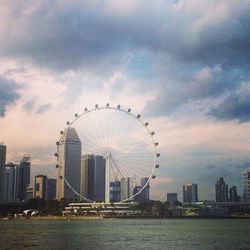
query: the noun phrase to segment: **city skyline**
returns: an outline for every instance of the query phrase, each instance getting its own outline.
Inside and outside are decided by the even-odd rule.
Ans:
[[[4,21],[1,28],[0,55],[0,138],[7,146],[7,162],[20,159],[26,152],[32,155],[32,176],[39,174],[47,174],[52,177],[56,176],[55,144],[66,121],[86,107],[93,107],[97,103],[101,105],[108,103],[115,105],[120,104],[141,114],[144,120],[149,122],[159,144],[161,155],[158,178],[152,181],[150,190],[154,199],[162,199],[166,192],[177,192],[181,197],[183,184],[192,182],[199,184],[199,198],[214,199],[214,183],[219,177],[223,177],[229,186],[237,186],[238,194],[242,194],[241,173],[250,167],[249,141],[250,117],[250,78],[248,70],[249,52],[249,1],[223,1],[196,0],[162,1],[151,3],[136,0],[113,2],[87,1],[83,3],[55,2],[53,4],[48,1],[27,4],[25,1],[4,1],[4,6],[0,11],[0,15]]]

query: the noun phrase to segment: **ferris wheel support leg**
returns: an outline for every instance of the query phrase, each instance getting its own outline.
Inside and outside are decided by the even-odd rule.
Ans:
[[[108,155],[104,158],[106,158],[105,173],[105,203],[109,203],[110,201],[110,159],[111,155],[110,154],[106,154]]]

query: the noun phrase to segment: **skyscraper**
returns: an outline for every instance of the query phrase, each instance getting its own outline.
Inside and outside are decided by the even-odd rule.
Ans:
[[[197,202],[198,200],[198,189],[197,184],[191,183],[193,184],[189,184],[183,185],[183,202]]]
[[[250,202],[250,171],[247,171],[243,172],[242,176],[243,178],[243,198],[244,202]]]
[[[132,196],[133,195],[134,187],[132,182],[132,178],[130,177],[125,177],[121,178],[121,201],[126,199]]]
[[[80,184],[80,195],[90,199],[92,198],[92,199],[95,198],[91,195],[89,195],[94,193],[93,189],[94,177],[94,156],[92,155],[83,155],[81,159],[81,165]],[[89,197],[91,196],[91,198]]]
[[[120,196],[121,182],[117,180],[110,183],[110,201],[115,202],[121,201],[120,200]]]
[[[74,189],[76,192],[80,192],[80,187],[81,153],[81,142],[75,128],[70,127],[65,129],[63,134],[59,142],[58,150],[59,156],[58,155],[59,164],[57,180],[57,192],[56,196],[58,200],[63,198],[70,199],[76,198],[75,193],[68,186],[64,180],[64,176],[67,181]]]
[[[105,160],[103,156],[95,155],[84,155],[83,157],[82,155],[81,166],[81,177],[80,194],[85,197],[91,200],[98,201],[104,201],[105,199]]]
[[[47,198],[49,200],[51,200],[56,198],[56,179],[50,178],[48,179],[48,183]]]
[[[225,183],[223,178],[219,178],[217,181],[217,184],[216,182],[215,186],[216,202],[228,202],[228,185]]]
[[[34,194],[33,197],[36,198],[45,199],[46,201],[48,194],[48,177],[45,175],[38,175],[34,177],[34,186],[33,190]]]
[[[146,177],[143,178],[141,178],[141,185],[139,186],[135,186],[133,191],[133,195],[134,194],[140,193],[139,194],[135,196],[135,199],[138,200],[149,200],[149,189],[150,187],[148,183],[147,186],[140,192],[140,191],[146,184],[148,180],[148,178]]]
[[[234,186],[230,188],[229,191],[229,198],[230,202],[239,202],[239,197],[237,193],[237,188],[238,187]]]
[[[25,154],[22,160],[21,160],[19,165],[17,169],[18,173],[18,195],[17,200],[22,201],[26,200],[27,190],[28,187],[30,183],[30,164],[31,166],[30,160],[30,156],[26,155]]]
[[[7,163],[5,166],[5,174],[4,193],[4,201],[9,202],[13,201],[17,201],[18,193],[18,185],[19,181],[18,177],[18,168],[20,167],[13,163]]]
[[[6,146],[2,144],[0,144],[0,202],[4,200],[4,187],[5,171],[6,155]]]
[[[101,156],[95,155],[94,158],[94,200],[97,201],[104,201],[105,199],[105,159]]]

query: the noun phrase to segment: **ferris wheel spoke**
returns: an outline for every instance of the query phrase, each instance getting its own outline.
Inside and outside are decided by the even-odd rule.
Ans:
[[[128,172],[132,172],[134,175],[139,176],[138,173],[139,172],[143,175],[140,177],[145,177],[145,174],[147,177],[148,173],[146,171],[142,171],[138,169],[136,169],[136,170],[131,167],[133,165],[131,164],[130,164],[122,162],[123,165],[122,165],[120,169],[122,169],[124,171]],[[119,160],[116,161],[119,163]]]

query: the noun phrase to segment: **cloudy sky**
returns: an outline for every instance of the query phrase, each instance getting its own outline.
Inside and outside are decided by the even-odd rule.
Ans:
[[[161,167],[156,174],[158,178],[152,184],[152,197],[163,199],[167,192],[178,192],[181,200],[182,183],[196,182],[199,186],[199,199],[214,199],[214,184],[218,177],[224,177],[229,185],[237,185],[241,193],[241,172],[250,167],[250,139],[249,135],[250,123],[250,0],[159,0],[155,1],[137,0],[123,0],[47,1],[3,0],[0,9],[0,138],[8,147],[8,161],[19,160],[25,152],[32,155],[32,174],[44,173],[52,177],[55,173],[55,143],[58,139],[60,130],[64,128],[66,120],[73,118],[75,112],[81,112],[84,107],[93,107],[96,102],[103,106],[108,102],[112,105],[120,104],[142,114],[143,119],[150,122],[150,128],[156,132],[156,138],[159,142],[161,155],[160,163]]]

